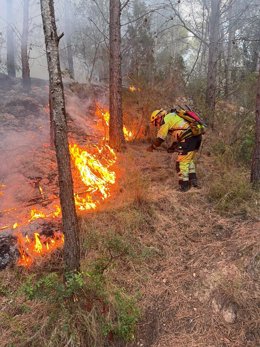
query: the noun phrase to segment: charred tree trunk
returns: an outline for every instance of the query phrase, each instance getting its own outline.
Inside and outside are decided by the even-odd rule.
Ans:
[[[255,128],[256,126],[255,137],[255,143],[252,160],[251,171],[251,181],[255,189],[259,189],[260,187],[260,70],[259,68],[259,73],[257,85],[256,104],[256,123]]]
[[[21,46],[21,51],[22,71],[22,78],[23,86],[26,91],[29,91],[31,87],[30,70],[29,64],[28,45],[29,22],[29,0],[24,0],[23,3],[23,28]]]
[[[120,152],[124,143],[122,111],[122,85],[121,62],[121,40],[120,23],[121,7],[120,0],[110,0],[110,28],[109,26],[110,34],[110,52],[109,65],[110,63],[109,72],[109,80],[110,108],[109,135],[109,143],[111,147]]]
[[[62,213],[63,230],[65,238],[64,249],[64,264],[66,272],[78,271],[80,267],[80,258],[79,231],[74,199],[69,149],[68,143],[64,93],[60,65],[58,45],[60,37],[57,36],[57,31],[56,26],[53,0],[41,0],[41,10],[45,40],[51,91],[51,104],[53,113],[53,117],[55,140],[55,145],[58,168],[60,192],[60,197]]]
[[[71,31],[72,33],[71,26],[71,18],[72,12],[71,3],[69,0],[68,3],[65,4],[65,33],[67,50],[68,68],[69,74],[72,79],[74,79],[74,68],[73,53],[71,35]]]
[[[216,98],[217,71],[218,49],[219,34],[220,18],[220,0],[211,0],[211,10],[209,22],[209,49],[208,66],[207,79],[206,100],[206,104],[211,114],[211,126],[214,127],[214,117]]]
[[[12,24],[13,18],[13,0],[6,0],[7,21],[8,25],[7,26],[7,68],[8,76],[11,77],[16,77],[15,58],[15,50],[14,37],[13,22]]]

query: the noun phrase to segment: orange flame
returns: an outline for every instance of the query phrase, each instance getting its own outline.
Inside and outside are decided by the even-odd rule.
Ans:
[[[53,213],[53,218],[56,218],[60,216],[61,214],[61,210],[60,206],[56,205],[55,204],[56,209]]]
[[[96,208],[98,203],[98,202],[93,200],[96,193],[100,195],[102,200],[107,199],[110,195],[110,185],[114,184],[116,176],[114,171],[110,171],[108,167],[115,163],[116,157],[114,153],[111,149],[109,150],[110,158],[106,162],[106,166],[102,164],[98,158],[75,144],[70,146],[71,157],[78,172],[80,181],[83,182],[86,187],[85,193],[86,197],[82,197],[78,194],[75,194],[75,203],[79,210],[87,210]],[[100,154],[103,152],[97,148]],[[109,148],[108,146],[105,147]]]
[[[110,115],[108,111],[103,110],[102,108],[97,105],[96,110],[96,115],[104,121],[105,135],[105,139],[108,140],[108,131]],[[126,141],[131,141],[133,138],[133,133],[124,126],[123,125],[123,130],[124,136]]]
[[[29,222],[40,218],[45,218],[46,216],[43,212],[39,211],[35,210],[37,209],[32,209],[31,212],[31,219],[30,217]]]
[[[115,183],[116,175],[111,166],[116,162],[116,156],[113,150],[107,145],[100,147],[94,146],[92,152],[82,148],[75,144],[70,144],[70,152],[72,161],[74,165],[73,175],[75,184],[79,186],[85,185],[83,194],[79,193],[75,193],[75,204],[77,209],[82,211],[94,209],[99,205],[101,201],[107,198],[111,195],[110,188]],[[19,266],[30,267],[35,259],[62,247],[64,242],[64,237],[62,233],[57,233],[52,237],[46,237],[36,232],[31,240],[28,236],[23,236],[21,233],[17,234],[17,241],[20,257],[17,263]],[[53,211],[49,213],[40,211],[36,209],[32,209],[27,223],[19,224],[19,226],[29,223],[41,218],[56,218],[61,216],[61,209],[59,205],[53,205]],[[18,223],[12,225],[13,230],[18,227]]]
[[[42,197],[44,197],[43,190],[41,186],[39,186],[39,191]]]
[[[123,128],[124,136],[127,142],[128,141],[129,141],[133,139],[133,133],[125,128],[124,126]]]
[[[110,167],[115,164],[117,158],[114,152],[109,146],[105,144],[101,147],[93,146],[87,150],[75,144],[70,144],[70,149],[71,159],[73,163],[73,180],[75,184],[75,203],[77,210],[84,211],[97,208],[103,200],[108,198],[111,194],[111,188],[116,179],[116,174]],[[35,232],[32,238],[28,236],[23,236],[20,231],[17,235],[17,245],[20,255],[17,265],[28,267],[33,263],[35,259],[62,247],[64,242],[64,237],[62,233],[55,233],[53,237],[46,237]],[[8,226],[0,227],[0,231],[10,228],[14,230],[27,225],[29,223],[33,223],[38,219],[60,218],[61,214],[61,206],[52,204],[48,206],[48,210],[41,211],[35,208],[30,211],[28,216]],[[109,113],[105,112],[102,117],[107,127],[109,123]],[[38,185],[38,189],[43,198],[45,196],[42,187]],[[5,186],[0,184],[0,189]],[[83,192],[78,192],[83,187]],[[12,212],[15,208],[9,210]]]
[[[129,86],[129,91],[134,92],[139,91],[137,92],[141,91],[141,89],[134,86],[134,85],[130,85],[132,86]]]
[[[2,190],[1,192],[1,189],[5,188],[5,185],[0,183],[0,197],[4,194]]]
[[[129,85],[129,89],[131,92],[135,92],[137,90],[135,86],[131,85],[130,87]]]
[[[64,234],[56,232],[52,238],[43,235],[39,235],[39,233],[34,233],[34,237],[35,238],[31,239],[27,236],[24,237],[21,233],[17,234],[17,241],[18,249],[20,253],[20,257],[17,263],[19,266],[30,267],[35,259],[54,251],[55,250],[63,247],[64,241]]]

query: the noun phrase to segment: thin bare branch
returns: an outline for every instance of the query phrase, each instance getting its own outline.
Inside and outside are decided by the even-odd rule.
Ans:
[[[130,1],[131,0],[126,0],[124,4],[121,5],[121,11],[127,6]]]
[[[202,42],[207,46],[208,46],[208,42],[191,28],[187,26],[187,24],[183,19],[180,14],[173,5],[171,0],[168,1],[171,8],[180,21],[183,27],[194,35],[194,37],[201,41]]]

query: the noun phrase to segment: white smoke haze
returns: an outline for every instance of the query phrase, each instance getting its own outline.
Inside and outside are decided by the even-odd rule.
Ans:
[[[73,120],[76,126],[87,134],[90,130],[90,126],[92,126],[91,122],[88,121],[88,119],[87,115],[92,102],[91,100],[86,98],[85,100],[80,99],[77,95],[68,95],[70,96],[66,96],[66,111]]]
[[[77,133],[80,129],[80,132],[85,134],[85,140],[89,139],[91,141],[98,142],[104,137],[105,131],[103,127],[103,122],[102,118],[98,117],[96,113],[96,108],[99,107],[105,110],[108,110],[107,102],[107,98],[105,95],[96,100],[91,96],[83,98],[83,99],[74,94],[70,93],[66,93],[65,102],[66,100],[66,111],[69,116],[73,121],[73,126],[78,129],[76,131]]]
[[[6,147],[9,146],[8,150],[1,151],[0,159],[2,164],[0,170],[0,182],[4,185],[3,194],[0,200],[0,211],[16,207],[20,207],[28,203],[28,201],[35,199],[39,196],[39,192],[35,188],[33,182],[37,177],[43,177],[44,169],[39,166],[39,158],[33,165],[33,161],[36,157],[38,150],[43,143],[40,135],[37,139],[37,136],[34,132],[33,136],[30,132],[23,132],[17,140],[17,147],[14,146],[15,138],[9,138],[9,141],[5,141]],[[30,138],[33,139],[31,143],[27,144]],[[24,142],[23,139],[27,139]]]
[[[28,44],[30,69],[32,80],[32,90],[29,95],[24,94],[19,79],[11,81],[10,85],[3,83],[5,75],[0,75],[0,230],[2,225],[16,223],[31,209],[30,205],[35,201],[35,205],[41,208],[40,202],[41,194],[39,188],[40,184],[46,197],[56,199],[58,190],[55,152],[48,147],[50,139],[48,103],[48,76],[46,56],[39,1],[30,0],[29,19],[29,33]],[[78,133],[85,143],[98,143],[103,137],[105,132],[102,126],[102,120],[95,115],[96,96],[85,94],[87,96],[80,96],[65,87],[66,110],[68,114],[70,136]],[[23,27],[23,1],[12,1],[13,7],[13,18],[7,18],[6,0],[0,0],[0,55],[0,72],[6,74],[6,27],[11,24],[14,31],[16,67],[17,77],[21,77],[21,35]],[[64,82],[72,82],[66,73],[67,61],[67,35],[69,31],[66,26],[65,15],[66,0],[55,0],[55,10],[58,33],[66,32],[60,43],[60,51]],[[76,75],[76,80],[86,82],[87,75],[93,70],[92,81],[99,80],[96,76],[95,67],[103,64],[103,60],[99,60],[95,63],[93,59],[93,46],[90,56],[87,51],[85,57],[75,54],[74,59]],[[78,29],[85,25],[90,16],[85,13],[80,16],[80,20],[75,20],[74,11],[81,1],[71,1],[74,9],[69,14],[72,20],[70,29],[73,37],[72,43],[74,48],[77,42]],[[98,105],[103,108],[107,103],[107,96],[103,91],[96,93],[103,96],[98,98]],[[96,7],[92,1],[87,0],[89,5]],[[2,212],[11,209],[7,214]],[[99,26],[103,22],[100,17]],[[45,80],[37,80],[33,78],[41,78]],[[89,32],[94,38],[93,33]]]
[[[48,88],[44,87],[40,88],[32,86],[32,97],[22,93],[18,89],[5,90],[0,88],[0,135],[1,139],[0,148],[0,228],[6,225],[10,227],[15,223],[19,223],[30,216],[30,209],[34,208],[46,212],[53,202],[58,203],[58,183],[55,151],[50,149],[49,143],[50,139],[48,99]],[[70,137],[83,146],[88,143],[98,144],[104,136],[103,120],[95,115],[96,104],[102,107],[108,103],[105,95],[97,102],[92,95],[80,97],[65,86],[65,93],[66,111],[68,115],[68,126]],[[40,192],[40,186],[43,192]]]

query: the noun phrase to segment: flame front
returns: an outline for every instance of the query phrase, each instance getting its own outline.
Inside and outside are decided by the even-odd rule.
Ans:
[[[108,145],[104,144],[101,146],[92,146],[87,149],[79,146],[74,143],[69,145],[73,171],[72,169],[75,195],[74,193],[75,204],[78,211],[84,211],[96,209],[103,201],[111,196],[111,189],[116,180],[116,175],[112,167],[115,163],[117,158],[114,152]],[[32,237],[24,236],[19,229],[24,228],[29,224],[31,230],[35,224],[35,229],[39,228],[39,219],[50,220],[61,218],[61,206],[53,202],[39,210],[35,208],[27,211],[26,216],[23,216],[14,223],[0,227],[0,230],[10,229],[15,230],[17,237],[17,245],[20,255],[18,266],[30,267],[34,260],[54,251],[55,249],[62,248],[64,241],[64,235],[60,232],[55,232],[53,237],[46,237],[36,230]],[[108,112],[101,111],[100,116],[106,129],[108,130],[109,120],[110,116]],[[47,189],[46,191],[39,184],[37,188],[42,199],[48,199]],[[131,139],[134,135],[124,127],[124,131],[126,139]],[[0,197],[3,195],[4,185],[0,183]],[[16,209],[10,209],[11,212]]]
[[[92,146],[92,150],[87,150],[75,144],[70,144],[69,148],[73,165],[73,172],[74,190],[77,191],[74,196],[75,200],[76,209],[80,211],[84,211],[97,208],[100,203],[111,195],[111,188],[116,179],[116,173],[110,168],[116,161],[116,156],[113,150],[106,144],[101,147],[96,146]],[[17,232],[17,243],[20,256],[18,263],[19,266],[30,267],[34,260],[54,251],[55,249],[62,248],[64,241],[64,237],[62,233],[55,233],[53,237],[46,237],[35,232],[32,239]],[[48,211],[41,211],[34,208],[29,212],[29,216],[21,222],[16,222],[11,225],[0,228],[0,230],[9,229],[17,229],[30,223],[34,223],[37,219],[53,219],[60,218],[61,214],[61,207],[56,204],[51,204]],[[40,192],[42,196],[42,188],[41,187]]]
[[[79,210],[87,210],[91,209],[96,208],[99,201],[101,197],[102,201],[110,196],[110,186],[115,183],[116,176],[114,171],[108,169],[110,166],[115,163],[116,157],[114,153],[110,148],[109,152],[109,158],[104,157],[102,159],[106,161],[106,165],[102,164],[100,160],[94,155],[74,144],[75,145],[70,145],[70,152],[72,160],[74,164],[78,171],[78,175],[73,179],[79,180],[84,183],[85,187],[86,187],[82,197],[80,194],[75,194],[75,203]],[[104,151],[97,148],[97,153],[101,154]]]
[[[36,232],[31,240],[28,236],[23,236],[21,233],[17,234],[17,239],[18,249],[20,253],[20,257],[17,263],[19,266],[30,267],[35,259],[54,251],[55,250],[63,247],[64,241],[64,234],[56,232],[52,238],[44,236],[45,235],[40,235]]]
[[[96,115],[104,121],[104,125],[103,123],[105,134],[105,140],[108,140],[108,132],[110,115],[108,111],[103,110],[100,106],[97,105],[96,110]],[[134,139],[133,133],[124,126],[123,125],[123,130],[124,136],[126,141],[130,141]]]

